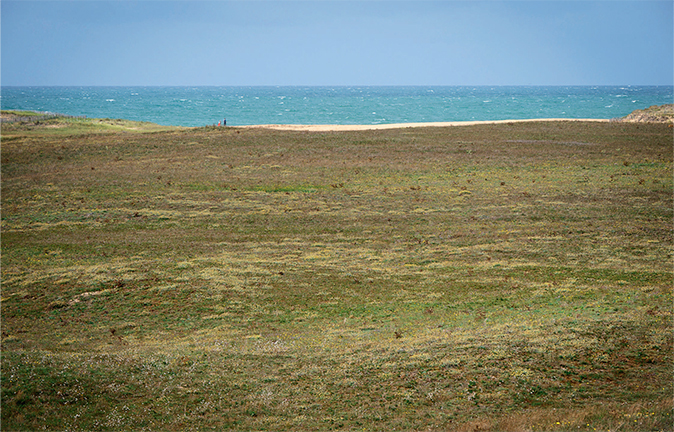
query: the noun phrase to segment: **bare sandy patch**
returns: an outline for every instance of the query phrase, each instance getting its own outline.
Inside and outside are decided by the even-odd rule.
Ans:
[[[566,121],[581,122],[607,122],[610,120],[604,119],[525,119],[521,120],[476,121],[436,122],[399,123],[389,124],[357,125],[310,125],[276,124],[240,126],[244,128],[260,128],[280,130],[320,132],[343,131],[356,131],[371,130],[394,129],[425,127],[439,127],[462,126],[480,125],[489,124],[506,124],[511,123],[534,122]]]

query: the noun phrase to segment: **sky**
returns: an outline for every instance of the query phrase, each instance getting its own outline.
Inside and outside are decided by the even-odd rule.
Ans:
[[[674,78],[674,4],[671,0],[535,1],[280,1],[161,1],[90,0],[66,1],[1,0],[0,5],[1,31],[0,85],[5,86],[121,86],[182,85],[189,86],[318,85],[673,85]]]

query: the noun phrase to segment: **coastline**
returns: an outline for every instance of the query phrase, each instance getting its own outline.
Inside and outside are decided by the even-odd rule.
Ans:
[[[272,124],[237,126],[233,127],[248,129],[253,128],[293,131],[326,132],[343,131],[356,131],[373,130],[398,129],[424,127],[444,127],[501,124],[531,122],[608,122],[611,120],[605,119],[577,119],[555,118],[548,118],[546,119],[530,119],[508,120],[474,121],[434,122],[423,122],[384,124],[362,125],[328,125],[330,124],[318,125]]]

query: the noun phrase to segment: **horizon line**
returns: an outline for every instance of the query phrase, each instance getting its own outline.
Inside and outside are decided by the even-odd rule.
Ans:
[[[344,87],[674,87],[674,83],[669,84],[333,84],[228,84],[201,84],[197,85],[181,84],[114,84],[112,85],[104,84],[0,84],[0,88],[5,87],[196,87],[277,87]]]

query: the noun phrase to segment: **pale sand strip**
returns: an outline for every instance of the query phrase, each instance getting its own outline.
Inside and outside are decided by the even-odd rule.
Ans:
[[[371,130],[392,129],[422,127],[439,127],[480,125],[491,124],[502,124],[528,122],[548,122],[552,121],[559,122],[569,121],[574,122],[607,122],[610,120],[604,119],[525,119],[523,120],[474,121],[442,122],[410,123],[384,124],[366,125],[309,125],[277,124],[238,126],[242,128],[258,128],[295,131],[325,132],[330,131],[356,131]]]

